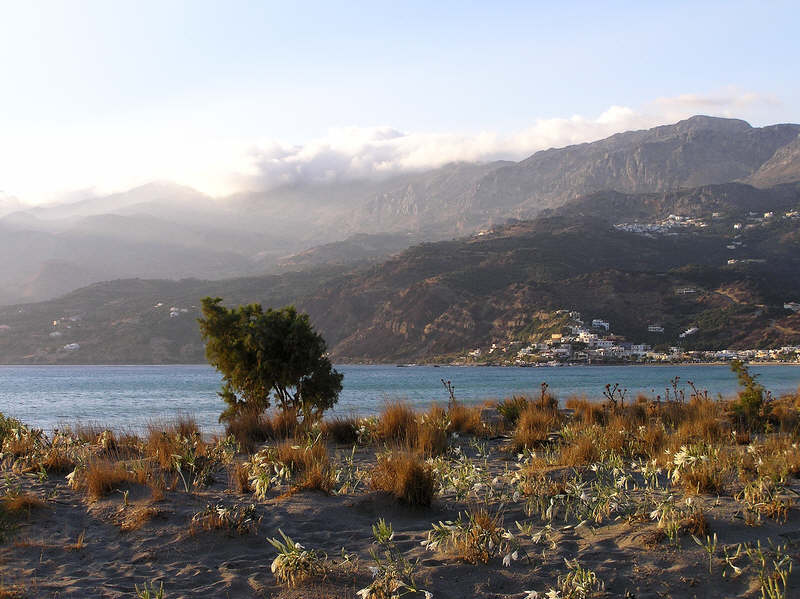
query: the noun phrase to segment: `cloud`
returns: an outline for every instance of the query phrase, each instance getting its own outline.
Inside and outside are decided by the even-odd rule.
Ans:
[[[3,189],[25,200],[51,201],[71,190],[93,188],[96,193],[119,191],[157,179],[174,181],[220,197],[239,191],[274,188],[285,184],[314,183],[385,177],[400,173],[434,168],[455,161],[483,162],[501,159],[520,160],[539,150],[597,140],[622,131],[647,128],[676,121],[698,113],[722,116],[750,117],[762,115],[767,123],[779,102],[773,97],[728,88],[713,94],[686,94],[661,98],[639,107],[612,105],[595,116],[577,115],[560,118],[538,119],[517,130],[505,133],[494,131],[438,133],[422,131],[402,131],[390,126],[334,128],[314,139],[299,144],[273,139],[224,138],[196,126],[136,126],[129,123],[63,132],[59,136],[47,131],[38,136],[25,134],[12,141],[0,139],[0,163],[6,168]]]
[[[775,97],[770,95],[739,91],[734,86],[712,94],[683,94],[671,97],[657,98],[652,104],[652,109],[668,119],[683,118],[688,114],[695,114],[700,113],[735,118],[747,113],[758,113],[771,108],[779,107],[783,104]]]
[[[699,113],[726,117],[739,116],[749,110],[777,105],[777,100],[768,96],[728,89],[713,95],[689,94],[660,98],[638,109],[627,106],[612,105],[595,117],[576,115],[564,118],[538,119],[526,128],[507,134],[485,131],[473,134],[410,132],[402,132],[390,127],[354,127],[330,130],[326,135],[302,145],[288,146],[273,141],[252,147],[249,152],[252,160],[247,169],[232,176],[232,185],[241,188],[265,188],[294,183],[320,183],[341,180],[382,177],[409,171],[433,168],[455,161],[483,162],[502,159],[519,160],[544,149],[594,141],[622,131],[647,128],[676,121]]]

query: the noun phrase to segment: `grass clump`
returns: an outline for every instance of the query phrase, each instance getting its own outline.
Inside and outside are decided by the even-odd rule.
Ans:
[[[137,599],[164,599],[166,596],[163,583],[162,581],[157,589],[153,582],[145,582],[141,588],[135,585],[135,591]]]
[[[265,442],[274,437],[274,432],[271,420],[264,412],[259,412],[252,410],[243,410],[230,418],[227,422],[226,427],[226,434],[234,437],[239,445],[241,451],[250,454],[254,452],[257,445]]]
[[[201,531],[221,531],[230,536],[245,535],[257,532],[260,523],[262,519],[258,514],[255,505],[235,505],[230,507],[218,502],[217,504],[209,504],[202,510],[193,515],[189,531],[193,535]]]
[[[251,459],[240,467],[244,470],[236,476],[241,481],[246,470],[249,487],[259,499],[265,499],[270,490],[286,483],[291,484],[294,490],[318,490],[328,493],[332,490],[335,481],[327,449],[320,436],[314,439],[309,438],[304,441],[283,441],[278,445],[265,448],[253,455]]]
[[[413,444],[416,434],[417,422],[415,413],[407,404],[401,403],[387,403],[379,416],[375,431],[377,438],[386,443],[390,443],[407,446]]]
[[[342,444],[352,446],[358,443],[359,439],[359,422],[357,418],[353,417],[335,417],[337,418],[323,421],[322,428],[323,435],[338,444]]]
[[[419,587],[415,580],[417,562],[410,562],[402,553],[394,541],[394,533],[392,525],[381,519],[372,527],[376,547],[370,549],[370,553],[376,565],[373,569],[374,575],[370,585],[360,590],[356,594],[363,599],[391,599],[410,595],[412,596],[422,594],[428,599],[432,598],[432,594]]]
[[[449,422],[447,430],[452,433],[467,434],[478,436],[485,435],[487,431],[485,424],[481,419],[481,406],[465,406],[459,403],[454,403],[449,406],[447,413],[447,417]]]
[[[83,474],[85,484],[89,497],[94,500],[102,498],[127,484],[138,482],[134,474],[126,469],[124,464],[103,459],[91,460],[87,465]]]
[[[45,502],[35,495],[30,493],[13,492],[9,492],[0,499],[0,507],[2,511],[9,515],[22,515],[29,516],[33,510],[40,509],[45,507]]]
[[[430,465],[426,464],[421,458],[408,452],[394,451],[390,453],[378,456],[378,461],[372,472],[371,481],[372,486],[375,490],[391,494],[396,499],[403,504],[413,507],[430,507],[436,491],[436,484],[434,474]]]
[[[512,436],[512,450],[517,453],[526,449],[530,449],[546,441],[549,435],[560,428],[561,416],[557,408],[549,407],[542,407],[537,404],[528,403],[519,415]]]
[[[271,564],[271,570],[279,583],[292,587],[314,576],[325,574],[324,559],[320,553],[314,550],[309,550],[299,543],[295,542],[278,528],[281,539],[275,538],[267,539],[270,544],[277,550],[278,554]]]
[[[465,515],[459,514],[456,520],[434,524],[423,545],[430,550],[451,550],[460,558],[472,564],[487,563],[495,556],[504,555],[503,562],[507,566],[518,559],[521,551],[518,543],[510,532],[503,527],[502,515],[498,513],[492,514],[485,508],[467,510]]]

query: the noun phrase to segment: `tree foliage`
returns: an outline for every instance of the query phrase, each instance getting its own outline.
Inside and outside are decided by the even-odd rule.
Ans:
[[[745,364],[739,360],[732,360],[730,369],[736,374],[740,389],[737,400],[732,404],[740,425],[752,428],[758,425],[762,419],[766,390],[757,380],[757,375],[751,374]]]
[[[274,403],[284,411],[295,410],[307,421],[317,417],[337,402],[343,376],[334,369],[326,354],[326,344],[322,337],[314,331],[306,314],[297,312],[293,306],[264,311],[260,304],[245,305],[230,309],[221,305],[222,299],[207,297],[202,300],[202,318],[198,319],[208,362],[223,374],[223,386],[220,395],[229,406],[220,417],[221,421],[228,420],[245,410],[264,411]]]

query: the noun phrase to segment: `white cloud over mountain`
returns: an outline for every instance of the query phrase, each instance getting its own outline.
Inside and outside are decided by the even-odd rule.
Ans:
[[[244,139],[204,133],[202,126],[184,124],[155,130],[123,124],[42,139],[33,135],[22,139],[6,138],[0,141],[0,163],[5,166],[0,188],[22,199],[37,202],[51,200],[68,191],[93,187],[100,192],[117,191],[156,179],[169,179],[220,197],[241,190],[269,188],[292,183],[307,183],[387,176],[401,172],[432,168],[455,161],[519,160],[539,150],[597,140],[618,132],[669,123],[698,113],[769,120],[770,111],[780,103],[775,98],[729,88],[713,95],[686,94],[655,100],[641,107],[611,106],[596,116],[577,115],[561,118],[535,119],[530,125],[511,132],[438,133],[400,130],[387,126],[334,128],[321,136],[297,145],[274,139]]]

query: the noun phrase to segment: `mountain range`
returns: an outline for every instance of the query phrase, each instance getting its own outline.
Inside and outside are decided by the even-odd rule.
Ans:
[[[737,181],[763,187],[800,180],[800,125],[788,124],[756,128],[741,120],[697,116],[671,125],[617,134],[601,141],[541,151],[520,162],[454,163],[429,171],[402,174],[385,179],[294,185],[214,199],[193,189],[167,182],[152,183],[126,192],[25,209],[10,196],[0,196],[0,247],[5,259],[0,267],[0,305],[53,298],[87,284],[115,278],[136,277],[177,279],[187,277],[214,279],[282,272],[322,262],[326,253],[349,245],[360,259],[377,260],[418,242],[444,240],[471,234],[513,219],[528,219],[595,192],[652,193]]]
[[[656,194],[626,194],[607,192],[584,196],[534,220],[517,221],[464,238],[419,244],[383,261],[309,265],[305,270],[273,275],[213,281],[191,279],[178,281],[128,279],[97,283],[48,302],[0,308],[0,363],[146,363],[203,361],[203,349],[195,321],[201,296],[221,296],[231,305],[257,301],[272,307],[293,303],[309,313],[338,361],[411,361],[439,359],[491,343],[536,338],[542,314],[564,309],[611,321],[614,332],[632,340],[657,345],[680,344],[688,348],[768,347],[800,343],[800,315],[785,309],[783,304],[800,300],[800,182],[761,190],[739,182]],[[690,338],[681,340],[680,333],[693,326],[700,330]],[[663,325],[663,335],[648,332],[649,324]]]
[[[493,340],[517,339],[532,334],[539,312],[564,308],[611,319],[617,333],[656,344],[674,342],[685,327],[698,326],[700,332],[685,343],[699,347],[758,346],[800,342],[798,317],[783,310],[783,303],[800,299],[800,221],[793,215],[800,207],[800,125],[786,124],[756,128],[741,120],[697,116],[671,125],[620,134],[595,142],[541,151],[520,162],[460,163],[384,179],[290,186],[214,199],[187,187],[159,181],[124,193],[20,210],[15,199],[0,195],[0,247],[5,257],[0,270],[0,328],[0,362],[201,362],[202,347],[194,320],[201,296],[218,294],[231,304],[257,300],[269,305],[295,304],[307,311],[328,340],[335,359],[360,361],[433,359]],[[644,334],[650,321],[664,325],[663,338]],[[679,297],[674,290],[691,287],[691,297]]]

